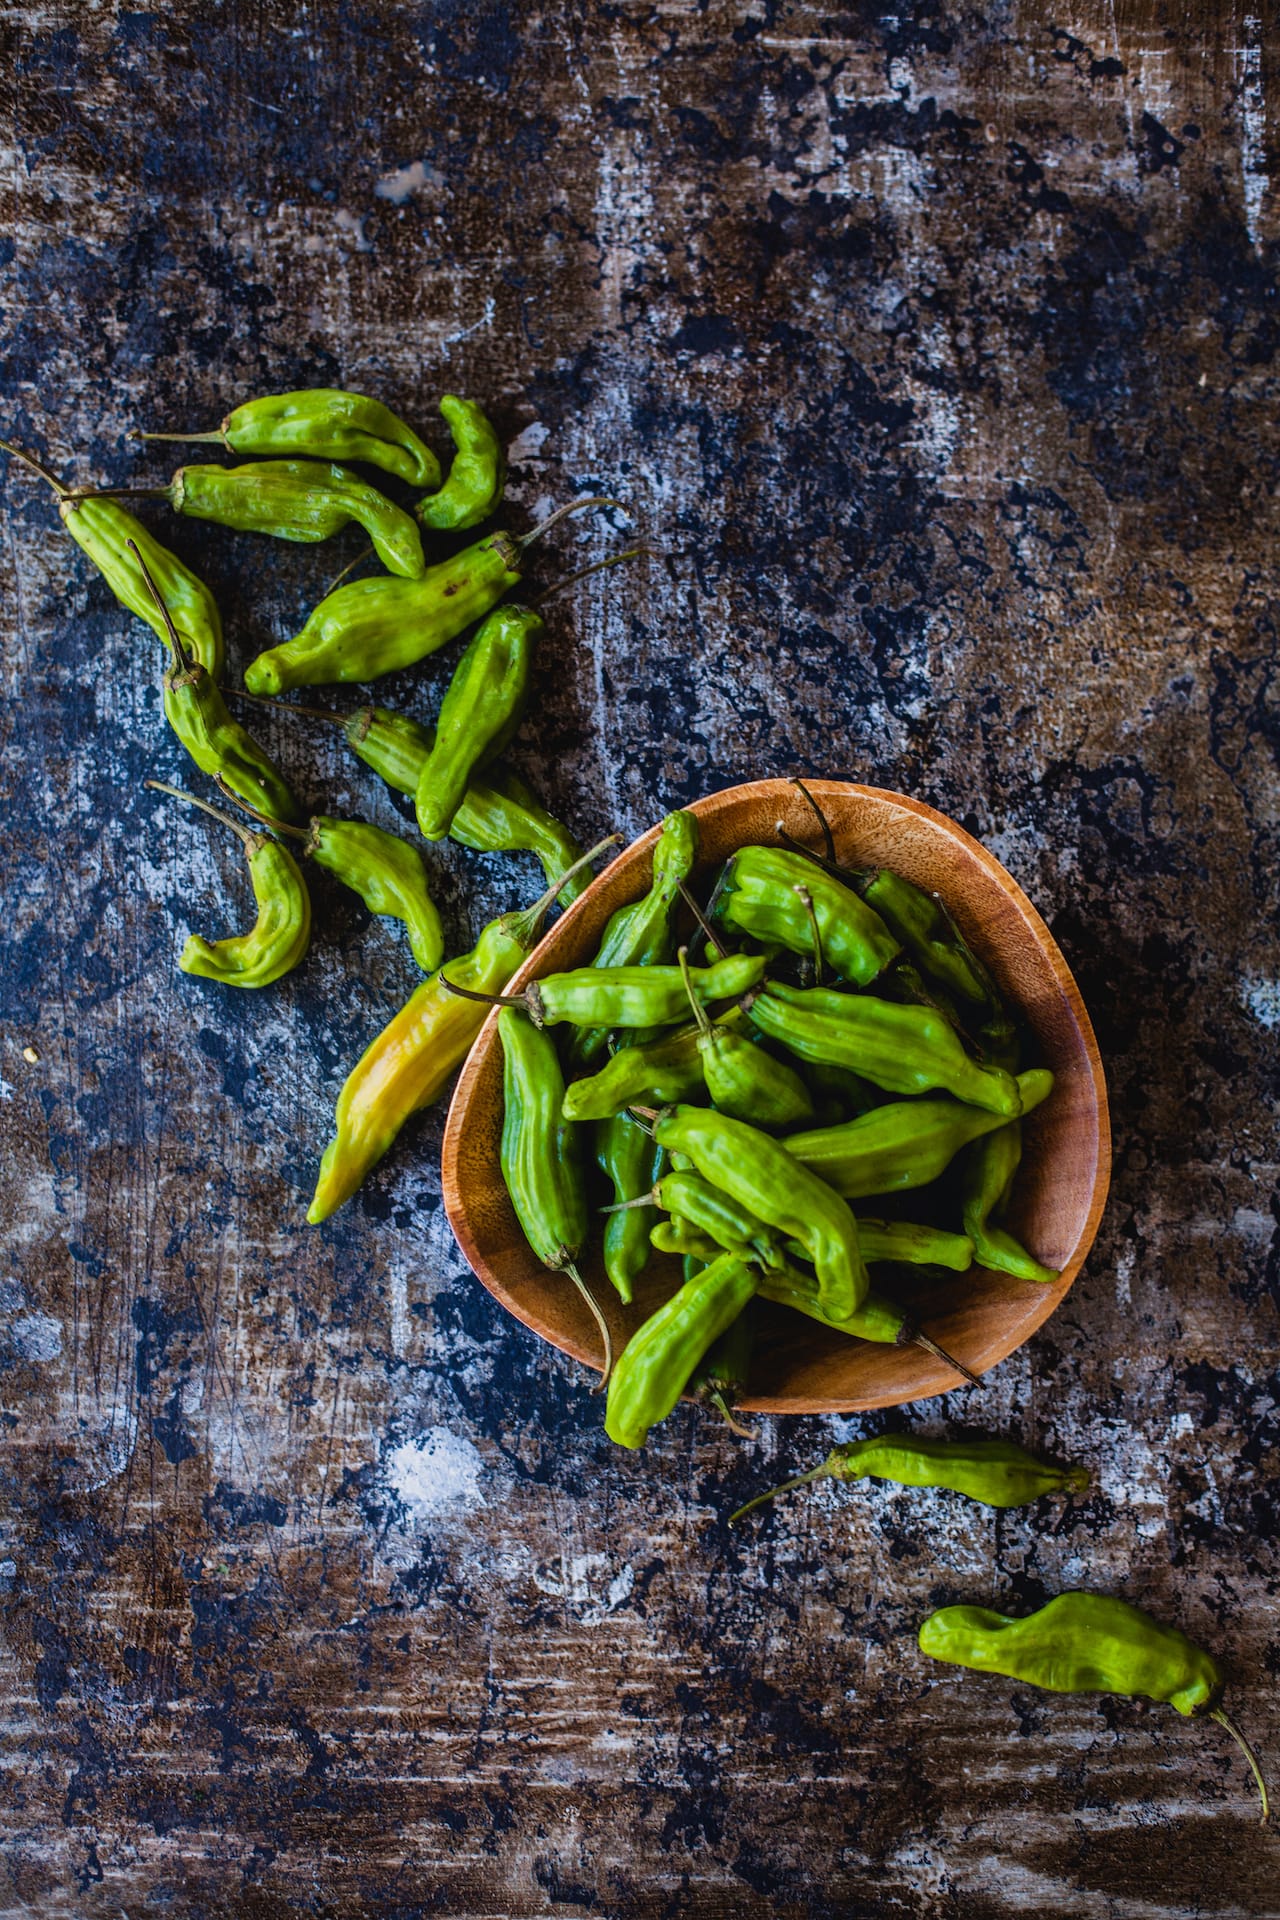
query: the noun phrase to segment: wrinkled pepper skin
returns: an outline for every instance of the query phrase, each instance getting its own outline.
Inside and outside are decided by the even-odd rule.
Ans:
[[[661,1105],[694,1100],[705,1090],[697,1027],[689,1027],[653,1041],[620,1048],[597,1073],[572,1083],[565,1094],[565,1117],[577,1120],[605,1120],[624,1111],[629,1105]]]
[[[177,629],[183,658],[197,663],[215,684],[224,671],[224,642],[219,610],[208,587],[130,513],[109,497],[61,497],[58,510],[67,530],[101,573],[120,603],[148,624],[161,642],[168,645],[167,626],[148,589],[144,573],[128,542],[136,544]]]
[[[661,1175],[666,1153],[655,1145],[645,1129],[624,1112],[598,1121],[593,1130],[596,1163],[612,1183],[614,1203],[634,1201],[649,1193]],[[606,1215],[603,1243],[605,1273],[624,1303],[631,1302],[635,1282],[647,1267],[650,1250],[650,1228],[655,1217],[653,1208],[630,1207]]]
[[[182,972],[244,988],[262,988],[276,981],[293,969],[307,952],[311,929],[311,905],[305,881],[289,850],[265,834],[242,832],[251,882],[258,911],[254,926],[246,933],[212,942],[196,934],[188,938],[178,963]]]
[[[444,954],[444,938],[439,914],[431,898],[425,866],[415,847],[369,823],[328,816],[314,816],[304,851],[346,886],[356,892],[372,913],[404,921],[415,960],[426,974],[439,968]]]
[[[678,967],[636,965],[601,967],[591,966],[543,976],[527,988],[527,1006],[536,1023],[550,1025],[565,1023],[579,1027],[650,1028],[676,1024],[689,1009],[685,980]],[[763,956],[734,955],[705,968],[689,970],[694,992],[703,1004],[737,997],[759,983],[766,965]]]
[[[865,1300],[870,1279],[859,1247],[856,1222],[845,1201],[769,1136],[725,1115],[682,1106],[661,1113],[654,1127],[654,1139],[670,1151],[686,1154],[703,1177],[755,1212],[780,1234],[797,1239],[817,1270],[820,1305],[833,1321],[844,1321]]]
[[[698,854],[699,833],[696,815],[679,810],[665,817],[653,850],[650,889],[639,900],[616,910],[607,923],[592,965],[598,968],[667,965],[674,956],[673,918],[681,884],[689,880]],[[602,1057],[609,1038],[608,1026],[585,1029],[574,1036],[570,1058],[578,1068]]]
[[[197,766],[222,783],[249,808],[272,819],[293,822],[299,818],[299,804],[278,768],[258,742],[231,716],[218,685],[199,663],[184,665],[175,662],[166,670],[162,681],[164,710],[170,726]]]
[[[178,515],[296,542],[314,543],[326,540],[353,521],[366,529],[381,563],[394,575],[413,578],[422,574],[425,565],[420,534],[412,518],[356,474],[335,463],[297,460],[267,460],[233,468],[210,465],[190,465],[179,468],[164,495]]]
[[[991,1018],[1004,1013],[989,975],[970,950],[939,900],[896,873],[883,870],[876,872],[861,893],[863,898],[877,913],[927,980],[954,1000]]]
[[[974,1140],[998,1130],[1005,1124],[999,1115],[946,1098],[889,1103],[842,1125],[792,1134],[786,1141],[787,1150],[850,1200],[928,1185],[940,1176],[957,1153]],[[1033,1069],[1017,1077],[1017,1085],[1024,1112],[1029,1112],[1047,1097],[1053,1086],[1053,1075],[1046,1069]]]
[[[1057,1280],[1060,1272],[1040,1263],[1007,1231],[993,1222],[993,1215],[1000,1213],[1007,1204],[1022,1154],[1022,1131],[1020,1122],[1011,1122],[973,1143],[965,1159],[962,1191],[964,1229],[972,1237],[979,1266],[1004,1273],[1023,1280],[1046,1285]]]
[[[933,1658],[1056,1692],[1106,1692],[1141,1697],[1172,1705],[1184,1717],[1202,1713],[1216,1705],[1224,1688],[1224,1674],[1214,1659],[1182,1633],[1123,1600],[1080,1590],[1059,1595],[1030,1616],[1016,1618],[977,1606],[950,1606],[928,1616],[918,1632],[921,1651]]]
[[[794,1260],[808,1257],[798,1241],[780,1239],[759,1217],[694,1173],[682,1172],[665,1175],[656,1187],[657,1201],[679,1219],[709,1235],[722,1250],[743,1250],[769,1268],[784,1272]],[[973,1244],[966,1236],[917,1223],[879,1220],[860,1215],[856,1223],[860,1249],[867,1264],[884,1263],[938,1266],[957,1272],[967,1272],[973,1261]]]
[[[440,398],[439,409],[450,428],[455,450],[449,473],[441,489],[419,503],[415,511],[423,526],[440,531],[456,531],[479,525],[495,511],[504,496],[505,455],[494,429],[477,403],[447,393]]]
[[[862,987],[875,979],[902,952],[899,942],[875,913],[853,890],[800,855],[781,848],[750,846],[740,849],[728,863],[715,895],[712,918],[723,928],[808,957],[815,957],[814,920],[817,924],[822,960],[844,979]],[[812,899],[813,918],[800,892],[802,888]]]
[[[751,1266],[736,1255],[724,1254],[693,1277],[635,1333],[617,1361],[610,1384],[605,1420],[606,1432],[616,1443],[634,1449],[643,1445],[650,1429],[670,1414],[707,1350],[734,1322],[757,1290],[757,1275]]]
[[[1017,1117],[1022,1107],[1014,1078],[1002,1069],[980,1067],[969,1058],[950,1024],[931,1008],[824,989],[799,989],[774,981],[751,1002],[750,1019],[763,1034],[780,1042],[804,1061],[846,1067],[888,1091],[906,1095],[943,1088],[965,1103],[986,1109],[1006,1119]]]
[[[578,1131],[562,1117],[564,1082],[554,1042],[518,1009],[503,1006],[498,1016],[498,1032],[503,1054],[504,1117],[500,1153],[502,1175],[520,1227],[538,1259],[552,1271],[571,1270],[587,1236],[588,1222],[584,1174]]]
[[[527,608],[509,604],[494,610],[484,619],[460,659],[444,697],[431,750],[415,786],[415,810],[419,829],[428,840],[444,839],[465,800],[472,776],[504,750],[517,730],[525,708],[534,640],[544,626],[539,615]]]
[[[884,1435],[837,1446],[811,1477],[847,1480],[874,1478],[918,1488],[939,1488],[954,1491],[976,1502],[998,1509],[1022,1507],[1052,1494],[1082,1492],[1089,1486],[1089,1472],[1082,1466],[1059,1467],[1032,1454],[1014,1442],[997,1438],[947,1439],[908,1435]]]
[[[452,839],[479,852],[530,852],[538,859],[548,883],[580,859],[583,849],[565,827],[542,807],[526,784],[508,767],[496,763],[471,782],[449,830]],[[413,797],[431,751],[434,735],[408,716],[383,707],[365,706],[345,718],[344,734],[353,751],[395,790]],[[566,883],[558,897],[561,906],[569,906],[590,884],[590,875],[581,872]]]
[[[318,604],[297,636],[258,655],[245,671],[245,685],[251,693],[268,697],[301,685],[370,680],[409,666],[438,650],[487,613],[520,578],[520,548],[510,536],[499,531],[412,579],[381,577],[356,581],[338,587]]]
[[[143,439],[214,443],[240,454],[298,457],[373,465],[416,488],[437,488],[440,483],[440,465],[428,447],[380,401],[344,390],[319,388],[293,391],[252,400],[233,409],[213,432],[146,434]]]
[[[767,1130],[778,1131],[814,1118],[813,1101],[799,1074],[773,1057],[730,1024],[710,1022],[690,982],[686,948],[681,948],[678,956],[698,1030],[697,1047],[706,1088],[715,1106],[721,1111]]]

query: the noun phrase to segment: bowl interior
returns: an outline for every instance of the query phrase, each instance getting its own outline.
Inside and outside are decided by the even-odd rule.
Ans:
[[[931,1336],[977,1372],[992,1367],[1021,1345],[1055,1310],[1087,1256],[1105,1201],[1111,1159],[1106,1094],[1096,1042],[1078,990],[1048,929],[1010,876],[980,844],[944,815],[903,796],[844,782],[805,781],[829,819],[841,863],[888,867],[942,897],[965,936],[1035,1035],[1036,1061],[1055,1072],[1053,1094],[1028,1119],[1010,1226],[1038,1258],[1062,1273],[1052,1286],[1020,1282],[979,1269],[919,1287],[910,1300]],[[462,1071],[449,1112],[443,1150],[443,1194],[454,1233],[478,1277],[508,1310],[558,1348],[597,1368],[602,1364],[598,1332],[570,1281],[541,1267],[522,1237],[502,1181],[498,1159],[502,1112],[502,1063],[495,1013],[488,1018]],[[903,1403],[954,1389],[959,1377],[920,1347],[889,1348],[849,1339],[781,1308],[757,1303],[763,1315],[747,1409],[776,1412],[852,1411]],[[745,843],[775,843],[778,821],[808,846],[820,844],[813,815],[791,782],[773,779],[724,790],[693,805],[700,827],[699,879]],[[547,972],[588,964],[611,912],[646,892],[656,826],[619,856],[545,936],[512,983],[512,990]],[[603,1274],[598,1235],[580,1264],[610,1324],[616,1351],[679,1283],[679,1262],[655,1255],[629,1306],[622,1305]]]

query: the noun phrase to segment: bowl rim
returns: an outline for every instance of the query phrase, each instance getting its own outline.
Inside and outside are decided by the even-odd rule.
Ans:
[[[1100,1049],[1078,985],[1050,929],[1023,889],[992,852],[955,820],[925,802],[895,790],[821,776],[804,776],[804,785],[817,796],[832,790],[900,808],[948,835],[1011,900],[1047,961],[1079,1032],[1090,1075],[1097,1132],[1097,1150],[1088,1207],[1076,1241],[1053,1286],[1046,1289],[1045,1312],[1006,1341],[1001,1335],[979,1357],[966,1356],[977,1371],[985,1373],[1028,1343],[1063,1302],[1093,1247],[1108,1197],[1112,1162],[1109,1104]],[[512,1316],[551,1346],[592,1369],[599,1367],[599,1354],[577,1341],[553,1337],[519,1300],[486,1271],[470,1228],[459,1179],[468,1106],[495,1038],[499,1008],[494,1007],[485,1018],[459,1074],[446,1119],[441,1156],[442,1194],[451,1229],[475,1277]],[[583,919],[619,862],[637,859],[659,839],[661,820],[623,848],[548,929],[504,989],[515,994],[546,969],[545,954],[574,918]],[[905,1397],[894,1393],[850,1403],[797,1395],[781,1405],[777,1396],[743,1396],[742,1410],[775,1414],[847,1413],[913,1404],[957,1389],[959,1382],[953,1379]],[[700,816],[749,798],[794,798],[794,780],[777,777],[720,788],[679,809]]]

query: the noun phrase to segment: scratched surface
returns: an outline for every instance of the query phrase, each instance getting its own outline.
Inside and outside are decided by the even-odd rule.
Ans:
[[[319,1232],[302,1219],[343,1072],[414,982],[405,943],[317,876],[314,952],[274,991],[237,997],[175,971],[181,938],[242,919],[247,895],[237,848],[140,785],[190,774],[159,713],[157,649],[62,535],[48,494],[11,464],[3,475],[4,854],[2,1479],[2,1915],[479,1915],[1238,1916],[1280,1913],[1280,1842],[1258,1838],[1248,1776],[1222,1733],[1122,1701],[1060,1698],[926,1666],[913,1644],[921,1614],[941,1600],[1033,1602],[1074,1583],[1140,1599],[1219,1651],[1236,1708],[1280,1779],[1276,1147],[1280,693],[1275,640],[1280,52],[1258,13],[1175,0],[1045,6],[542,5],[179,0],[151,13],[91,0],[5,5],[1,372],[5,429],[75,479],[122,483],[170,470],[128,439],[134,425],[204,427],[249,394],[314,382],[373,389],[431,433],[442,388],[480,396],[513,444],[512,525],[588,488],[623,495],[671,563],[589,581],[558,602],[515,758],[585,840],[740,778],[805,769],[869,779],[939,804],[986,840],[1045,912],[1079,977],[1104,1047],[1114,1103],[1117,1173],[1101,1240],[1063,1310],[986,1384],[912,1416],[985,1425],[1092,1463],[1097,1490],[1073,1507],[997,1518],[945,1495],[820,1493],[730,1537],[727,1507],[871,1421],[769,1423],[748,1447],[682,1409],[638,1458],[609,1447],[583,1374],[506,1320],[464,1269],[438,1204],[439,1115],[422,1123],[354,1205]],[[179,522],[165,534],[218,591],[235,665],[297,622],[358,542],[297,550]],[[443,847],[432,858],[452,945],[535,890],[533,870]],[[308,796],[395,825],[379,783],[300,722],[260,723]],[[600,521],[560,536],[534,570],[542,583],[618,543]],[[386,692],[430,713],[441,662]]]

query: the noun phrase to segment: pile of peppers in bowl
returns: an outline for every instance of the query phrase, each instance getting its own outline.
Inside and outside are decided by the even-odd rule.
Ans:
[[[662,823],[649,893],[611,917],[592,965],[537,980],[498,1016],[505,1071],[501,1165],[517,1218],[536,1256],[583,1291],[605,1339],[608,1434],[634,1449],[686,1392],[716,1407],[728,1422],[749,1375],[752,1301],[773,1301],[854,1339],[922,1343],[971,1381],[974,1376],[869,1279],[873,1264],[964,1271],[972,1264],[1039,1284],[1056,1278],[1001,1224],[1020,1161],[1022,1118],[1050,1094],[1052,1075],[1022,1060],[1024,1037],[940,903],[893,872],[843,872],[822,819],[825,853],[792,843],[739,849],[702,905],[688,891],[697,853],[697,820],[677,812]],[[423,544],[481,528],[503,501],[505,462],[498,436],[476,402],[445,394],[439,405],[455,446],[447,478],[428,444],[378,400],[337,389],[309,389],[244,402],[211,431],[142,434],[144,441],[204,442],[244,462],[183,465],[162,487],[67,487],[30,454],[3,440],[0,447],[51,486],[66,530],[156,640],[165,718],[220,803],[155,780],[147,785],[199,807],[241,838],[257,913],[246,932],[186,941],[179,968],[234,987],[267,988],[304,959],[313,924],[304,864],[312,860],[356,892],[372,913],[401,922],[424,980],[352,1067],[341,1094],[307,1219],[321,1222],[353,1195],[414,1113],[440,1099],[502,991],[533,949],[552,903],[572,904],[603,844],[586,854],[501,757],[523,718],[540,612],[504,598],[521,581],[526,550],[565,514],[615,501],[574,499],[524,536],[494,529],[429,562]],[[385,572],[333,583],[295,636],[249,662],[239,700],[270,702],[295,687],[367,681],[421,662],[472,627],[433,728],[388,707],[286,708],[303,720],[340,729],[351,752],[413,806],[423,839],[537,857],[548,885],[539,900],[488,924],[469,953],[447,959],[427,866],[416,844],[362,821],[304,813],[286,777],[226,703],[222,620],[210,589],[126,507],[126,497],[163,501],[174,514],[292,541],[319,543],[354,522],[371,543],[346,574],[376,558]],[[1221,1707],[1224,1673],[1192,1640],[1120,1598],[1068,1591],[1022,1619],[974,1606],[946,1606],[924,1620],[918,1642],[926,1656],[1056,1691],[1106,1691],[1150,1698],[1222,1723],[1245,1751],[1268,1819],[1267,1787],[1253,1752]],[[1057,1467],[1004,1438],[889,1435],[848,1443],[794,1482],[872,1477],[1012,1508],[1088,1486],[1083,1466]],[[610,1183],[603,1228],[605,1273],[625,1302],[653,1249],[682,1257],[683,1283],[610,1362],[607,1327],[575,1264],[588,1235],[587,1156]],[[941,1223],[931,1203],[943,1177],[956,1217]]]

